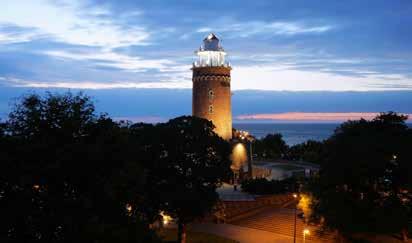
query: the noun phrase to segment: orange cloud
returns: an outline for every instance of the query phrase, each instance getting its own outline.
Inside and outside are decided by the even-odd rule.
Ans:
[[[334,113],[316,112],[312,113],[304,112],[288,112],[284,113],[272,113],[260,114],[240,115],[235,118],[242,120],[270,120],[293,121],[336,121],[357,120],[363,118],[363,119],[370,120],[376,117],[380,113],[368,112],[339,112]],[[404,114],[409,116],[409,120],[411,122],[412,114]]]

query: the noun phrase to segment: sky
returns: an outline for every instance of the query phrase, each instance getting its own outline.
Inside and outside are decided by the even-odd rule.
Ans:
[[[146,1],[124,0],[2,0],[0,15],[0,117],[5,117],[9,111],[14,99],[28,92],[82,90],[96,99],[98,109],[116,117],[148,121],[164,120],[178,115],[191,114],[191,65],[196,59],[194,51],[198,49],[204,37],[212,31],[221,39],[232,67],[233,113],[235,120],[287,120],[342,120],[363,117],[372,117],[378,112],[392,110],[408,114],[412,113],[412,4],[410,0],[390,0],[304,1],[282,0],[230,1],[224,0],[214,1],[156,0]]]

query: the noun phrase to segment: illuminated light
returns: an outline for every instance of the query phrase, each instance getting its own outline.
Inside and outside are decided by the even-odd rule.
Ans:
[[[293,195],[294,198],[297,198],[298,196],[295,192]]]
[[[220,44],[220,40],[212,33],[211,33],[204,39],[203,44],[200,48],[196,53],[198,55],[199,59],[194,64],[195,67],[203,67],[210,66],[214,67],[223,66],[229,66],[229,64],[225,62],[225,58],[226,54]]]
[[[34,191],[35,190],[39,190],[40,189],[40,185],[36,184],[34,185],[33,186]]]
[[[312,213],[312,207],[311,209],[312,201],[312,195],[303,193],[299,195],[299,200],[297,206],[297,208],[301,210],[302,211],[305,218],[305,219],[309,219],[311,217]]]
[[[304,229],[303,232],[303,242],[305,243],[306,241],[306,235],[310,235],[310,231],[308,229]]]
[[[132,210],[132,205],[130,204],[126,204],[126,211],[130,213]]]
[[[393,159],[396,160],[397,159],[397,155],[393,155]]]
[[[163,224],[165,225],[169,224],[172,220],[172,217],[166,214],[162,211],[161,210],[160,215],[161,215]]]
[[[245,147],[242,143],[239,143],[235,145],[232,151],[232,157],[231,155],[232,164],[232,168],[236,169],[234,170],[238,170],[247,162],[248,158],[247,155],[247,151]]]
[[[226,53],[221,51],[200,51],[196,54],[198,54],[199,58],[198,62],[195,63],[196,66],[202,66],[200,67],[207,66],[224,66],[225,64],[225,57]]]
[[[253,140],[253,137],[251,137],[248,131],[238,130],[237,129],[236,134],[235,136],[242,140],[246,140],[251,141]]]

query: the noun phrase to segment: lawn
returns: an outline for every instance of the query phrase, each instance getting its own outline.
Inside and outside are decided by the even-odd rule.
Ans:
[[[304,167],[290,164],[278,164],[270,166],[275,169],[290,170],[304,170]]]
[[[236,241],[232,240],[218,236],[210,234],[205,233],[188,231],[187,234],[187,243],[211,243],[209,242],[218,243],[239,243]],[[177,238],[177,230],[175,229],[159,229],[158,234],[164,241],[169,242],[176,242]]]

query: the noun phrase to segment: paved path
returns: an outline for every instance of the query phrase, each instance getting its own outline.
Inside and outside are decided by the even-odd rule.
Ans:
[[[264,210],[256,214],[246,218],[236,221],[230,223],[243,227],[256,229],[262,231],[270,232],[286,236],[293,237],[294,229],[294,209],[285,208],[269,207]],[[318,242],[333,242],[332,236],[331,234],[320,236],[316,234],[317,228],[316,226],[309,226],[305,224],[301,218],[297,218],[297,225],[296,230],[297,242],[303,242],[303,230],[308,229],[311,233],[305,237],[307,243]]]
[[[192,224],[189,226],[190,230],[218,235],[223,237],[232,239],[240,242],[241,243],[292,243],[293,239],[292,237],[265,231],[249,228],[228,224],[198,223],[200,224]]]
[[[217,190],[216,190],[219,195],[220,199],[224,201],[254,201],[256,197],[252,195],[241,191],[241,186],[239,185],[238,184],[237,189],[235,192],[233,185],[227,184],[228,183],[223,183],[221,187],[217,188]]]

